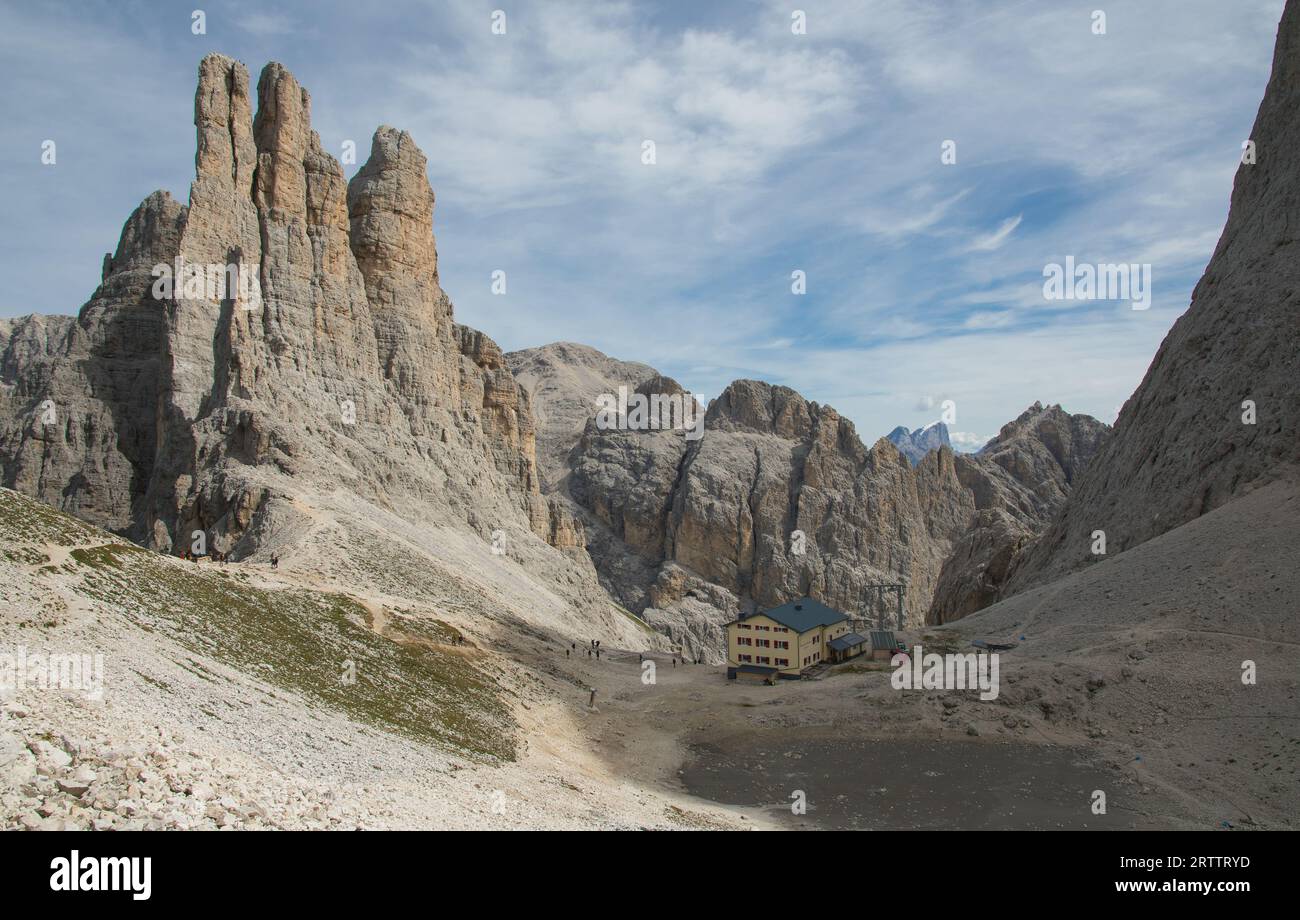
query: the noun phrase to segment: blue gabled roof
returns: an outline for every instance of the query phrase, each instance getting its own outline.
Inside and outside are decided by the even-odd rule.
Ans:
[[[819,626],[827,626],[849,619],[846,615],[824,605],[810,598],[805,597],[796,601],[789,602],[773,609],[760,611],[755,614],[765,616],[798,633],[802,633]]]
[[[833,650],[840,651],[845,651],[854,647],[867,643],[868,640],[859,634],[850,632],[838,637],[830,640],[828,644]]]

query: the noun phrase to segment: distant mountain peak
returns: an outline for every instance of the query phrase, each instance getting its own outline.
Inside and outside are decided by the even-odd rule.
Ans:
[[[926,426],[910,431],[904,426],[897,427],[887,435],[888,440],[896,446],[912,465],[916,465],[932,450],[945,446],[952,447],[947,426],[943,421],[936,421]]]

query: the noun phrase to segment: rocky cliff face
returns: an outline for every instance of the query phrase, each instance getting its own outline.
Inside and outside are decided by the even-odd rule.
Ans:
[[[956,476],[953,454],[946,450],[929,455],[915,469],[884,439],[867,449],[850,423],[829,407],[809,402],[791,390],[754,381],[734,381],[708,409],[705,436],[688,450],[665,524],[665,554],[679,565],[765,608],[805,594],[841,609],[880,613],[890,611],[890,598],[876,598],[867,584],[904,581],[906,608],[913,617],[924,608],[951,540],[959,533],[973,509]]]
[[[1300,314],[1300,242],[1294,228],[1300,225],[1300,20],[1300,5],[1288,3],[1280,22],[1271,78],[1250,136],[1256,147],[1256,162],[1238,167],[1227,224],[1187,312],[1177,321],[1159,349],[1143,381],[1121,410],[1113,435],[1083,475],[1055,523],[1032,548],[1012,578],[1011,590],[1019,590],[1101,559],[1091,552],[1094,531],[1104,531],[1108,555],[1119,553],[1192,520],[1283,474],[1300,463],[1300,354],[1295,345]]]
[[[144,533],[145,501],[157,447],[159,379],[162,369],[163,311],[151,295],[153,265],[171,262],[177,253],[186,210],[165,192],[155,192],[144,200],[125,223],[116,251],[104,257],[101,285],[76,318],[29,316],[6,324],[3,365],[0,369],[0,456],[5,484],[96,524],[138,537]]]
[[[805,594],[842,609],[894,622],[895,598],[868,585],[904,582],[907,623],[917,626],[938,609],[946,620],[980,608],[996,597],[1017,550],[1049,521],[1109,430],[1095,419],[1036,404],[1004,429],[978,456],[956,454],[947,446],[921,452],[915,465],[887,438],[867,449],[848,420],[786,388],[748,380],[736,381],[708,406],[703,437],[689,441],[682,431],[611,429],[596,424],[597,399],[618,392],[677,393],[681,387],[645,365],[618,361],[586,347],[563,343],[509,354],[506,359],[537,406],[547,491],[581,520],[588,548],[606,590],[697,656],[720,662],[725,640],[721,626],[741,608],[772,606]],[[922,440],[944,436],[939,425],[921,431]]]
[[[369,159],[349,182],[311,127],[310,96],[280,64],[267,64],[253,94],[244,65],[215,53],[202,60],[195,102],[196,174],[186,207],[161,191],[148,196],[127,222],[115,253],[105,258],[102,284],[75,320],[33,317],[4,324],[0,450],[4,483],[160,550],[189,548],[198,531],[209,548],[255,558],[308,530],[325,504],[351,507],[361,517],[394,513],[421,525],[467,527],[504,560],[527,564],[581,608],[599,607],[601,595],[574,522],[563,507],[550,507],[540,492],[530,403],[492,339],[453,321],[451,302],[440,286],[432,221],[434,202],[424,157],[409,134],[385,126],[376,130]],[[177,286],[160,294],[156,281],[160,264],[177,269]],[[212,285],[212,267],[229,283]]]
[[[929,454],[914,468],[886,438],[866,448],[848,420],[789,389],[751,380],[734,381],[708,408],[701,439],[688,439],[683,431],[608,429],[596,424],[596,399],[624,387],[647,395],[680,393],[681,386],[644,365],[615,361],[595,351],[564,344],[510,354],[507,360],[536,403],[548,460],[547,488],[583,522],[588,548],[607,591],[685,647],[687,655],[720,662],[724,646],[721,626],[743,607],[778,605],[791,597],[810,595],[845,610],[894,619],[896,606],[892,593],[877,593],[869,584],[904,582],[906,613],[913,624],[923,616],[950,544],[962,533],[975,509],[971,495],[957,478],[954,454],[948,448]]]
[[[516,380],[530,395],[537,428],[536,440],[538,465],[544,489],[549,492],[557,489],[569,473],[569,453],[580,438],[595,408],[597,396],[607,393],[616,393],[620,385],[634,390],[658,375],[649,365],[615,360],[588,346],[569,342],[562,342],[508,354],[506,361]]]
[[[929,452],[946,446],[952,448],[946,423],[938,422],[910,432],[905,426],[898,426],[886,436],[913,465],[919,463]]]
[[[976,514],[943,566],[926,618],[928,623],[941,624],[966,616],[998,600],[1023,551],[1063,506],[1077,480],[1110,436],[1110,427],[1087,415],[1066,413],[1058,404],[1046,407],[1036,402],[976,454],[956,456],[957,476],[975,498]]]

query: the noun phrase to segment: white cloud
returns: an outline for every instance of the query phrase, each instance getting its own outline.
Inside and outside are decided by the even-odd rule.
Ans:
[[[968,251],[989,252],[999,249],[1021,223],[1024,215],[1017,215],[1016,217],[1007,219],[995,230],[987,234],[977,237],[968,247]]]
[[[971,432],[949,431],[949,439],[955,448],[965,451],[974,451],[984,446],[991,438]]]
[[[292,33],[298,26],[290,19],[282,15],[258,11],[236,16],[234,22],[242,30],[260,38],[268,38]]]
[[[889,239],[901,240],[931,231],[940,226],[957,204],[970,194],[971,189],[964,189],[954,194],[935,200],[917,202],[906,209],[881,207],[864,213],[851,215],[847,218],[850,224],[870,234]],[[930,190],[922,187],[910,197],[920,197]]]
[[[844,129],[863,87],[861,73],[844,52],[720,31],[661,32],[645,28],[626,6],[593,14],[588,4],[550,3],[533,9],[529,22],[537,28],[511,32],[509,64],[496,60],[500,49],[480,35],[464,54],[407,64],[397,78],[403,91],[402,122],[422,144],[435,147],[442,194],[456,194],[462,204],[512,210],[604,196],[613,201],[665,197],[685,201],[756,192],[764,173],[799,150],[816,145]],[[641,162],[641,144],[648,139],[657,145],[657,164],[649,167]]]
[[[1012,321],[1013,315],[1010,311],[990,311],[973,313],[967,317],[963,324],[964,328],[973,330],[980,329],[999,328],[1007,325]]]

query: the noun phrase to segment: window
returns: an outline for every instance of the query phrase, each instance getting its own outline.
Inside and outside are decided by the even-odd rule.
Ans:
[[[767,648],[771,647],[771,640],[763,639],[757,640],[757,646]]]
[[[737,644],[740,646],[748,646],[752,645],[754,640],[749,637],[737,637]]]
[[[787,667],[789,664],[789,660],[785,658],[776,658],[776,665],[782,667]]]
[[[775,641],[774,646],[777,648],[785,649],[789,649],[789,641]]]
[[[751,626],[747,624],[739,624],[737,628],[744,630],[750,630]]]
[[[738,656],[738,660],[744,663],[748,663],[752,662],[752,656],[746,654],[742,654]]]
[[[771,661],[770,657],[764,656],[758,656],[757,660],[759,664],[770,665]]]

